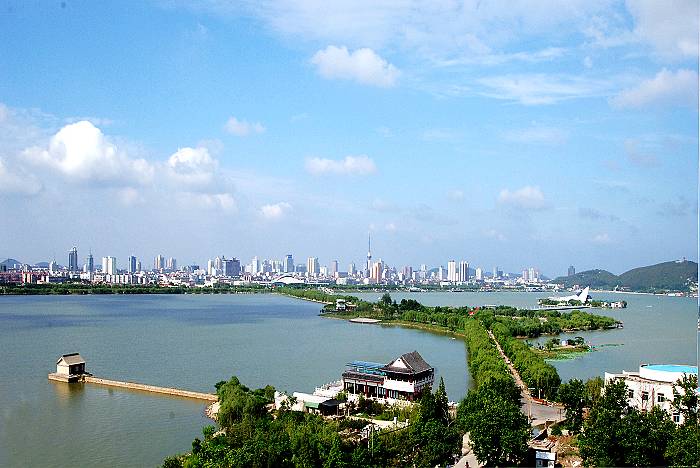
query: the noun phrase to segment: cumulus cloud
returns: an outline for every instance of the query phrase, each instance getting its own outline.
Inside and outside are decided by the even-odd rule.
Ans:
[[[345,47],[338,47],[331,45],[325,49],[319,50],[311,59],[311,63],[315,65],[320,75],[327,79],[342,79],[355,81],[362,84],[381,87],[391,87],[395,85],[400,75],[400,71],[393,65],[382,58],[369,48],[362,48],[351,52]]]
[[[168,176],[176,186],[186,186],[190,188],[205,188],[214,181],[214,175],[219,163],[210,156],[208,149],[204,147],[193,148],[189,147],[179,149],[172,155],[171,155],[166,164]]]
[[[314,175],[328,174],[349,175],[368,175],[376,172],[376,165],[372,159],[365,155],[347,156],[340,160],[335,160],[315,157],[307,159],[305,166],[307,171]]]
[[[224,128],[230,133],[240,137],[244,137],[253,134],[260,134],[265,132],[266,128],[259,122],[249,122],[244,120],[240,120],[235,117],[230,117],[226,123]]]
[[[81,121],[63,127],[51,138],[47,149],[33,147],[25,150],[23,154],[26,159],[39,166],[54,170],[75,181],[84,182],[93,181],[125,186],[146,184],[152,181],[154,173],[153,166],[144,159],[132,159],[123,151],[105,137],[101,130],[88,121]]]
[[[698,75],[694,70],[682,69],[673,72],[663,68],[655,77],[641,82],[638,86],[624,90],[619,94],[611,99],[611,104],[617,108],[641,108],[654,105],[677,105],[696,106],[698,101]]]
[[[544,195],[539,187],[535,186],[525,186],[514,191],[506,189],[501,190],[498,197],[498,202],[502,205],[525,210],[539,210],[544,208],[546,204]]]
[[[282,218],[286,213],[292,209],[291,203],[283,202],[279,202],[279,203],[263,205],[260,209],[260,213],[262,217],[268,220],[277,220]]]

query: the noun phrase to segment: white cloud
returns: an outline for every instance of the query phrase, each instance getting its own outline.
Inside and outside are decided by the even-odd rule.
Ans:
[[[521,143],[547,144],[554,145],[565,143],[568,137],[568,133],[558,128],[549,127],[533,126],[533,127],[508,131],[504,133],[505,139],[512,142]]]
[[[152,181],[154,173],[153,166],[144,159],[133,159],[104,136],[101,130],[88,121],[82,121],[62,127],[51,139],[47,148],[33,147],[23,151],[26,159],[37,165],[58,171],[68,178],[78,181],[87,182],[93,181],[125,186],[145,184]]]
[[[376,172],[376,167],[374,161],[366,155],[360,155],[358,156],[347,156],[343,159],[339,160],[335,160],[315,157],[307,159],[305,166],[307,171],[314,175],[328,174],[351,175],[368,175]]]
[[[434,141],[453,142],[460,139],[461,137],[460,133],[456,130],[445,128],[432,128],[424,131],[422,135],[422,139],[428,141]]]
[[[204,147],[192,148],[186,147],[180,149],[169,158],[166,164],[168,176],[177,187],[185,186],[189,188],[197,188],[204,189],[214,181],[215,172],[218,167],[218,162],[210,156],[208,149]]]
[[[609,83],[581,76],[552,75],[540,74],[505,75],[495,76],[478,79],[478,83],[485,87],[481,94],[488,97],[519,102],[525,105],[531,105],[552,104],[564,100],[603,95],[609,87]]]
[[[610,244],[612,241],[608,233],[599,233],[592,238],[592,242],[598,244]]]
[[[488,238],[500,241],[502,242],[507,240],[507,238],[500,232],[494,229],[490,229],[483,232],[483,235]]]
[[[511,192],[510,190],[506,189],[501,190],[498,197],[498,202],[502,205],[525,210],[538,210],[545,207],[545,200],[544,195],[539,187],[535,186],[526,186]]]
[[[698,29],[700,13],[697,0],[627,0],[626,7],[634,19],[634,34],[638,39],[651,45],[658,56],[663,59],[673,61],[687,58],[697,60],[698,52]]]
[[[253,134],[259,134],[264,133],[266,129],[261,123],[257,122],[249,122],[244,120],[240,120],[235,117],[230,117],[225,125],[225,129],[230,133],[240,137],[244,137]]]
[[[3,187],[0,191],[0,196],[4,194],[11,194],[32,196],[37,194],[43,189],[41,182],[33,175],[19,169],[12,169],[0,158],[0,187]]]
[[[363,84],[381,87],[393,87],[401,73],[396,67],[375,53],[372,49],[366,48],[358,49],[351,53],[346,47],[338,47],[331,45],[319,51],[311,58],[311,63],[317,66],[319,74],[326,79],[342,79],[351,80]]]
[[[263,205],[260,209],[260,213],[262,217],[268,220],[277,220],[282,218],[286,213],[292,209],[291,203],[283,202],[279,202],[279,203]]]
[[[457,189],[453,189],[448,192],[448,196],[450,200],[455,201],[460,201],[464,200],[464,192],[461,190]]]
[[[131,206],[142,203],[145,201],[139,190],[132,187],[126,187],[119,190],[118,193],[119,200],[126,206]]]
[[[236,201],[232,195],[228,193],[215,193],[211,194],[205,193],[180,192],[178,196],[181,204],[198,208],[220,210],[227,212],[233,212],[237,211],[237,206]]]
[[[617,108],[640,108],[653,105],[676,105],[697,106],[698,98],[698,75],[694,70],[680,69],[675,72],[662,69],[655,77],[641,82],[637,87],[627,89],[611,99],[611,104]]]

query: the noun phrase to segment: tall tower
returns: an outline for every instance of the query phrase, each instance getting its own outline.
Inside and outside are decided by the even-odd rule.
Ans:
[[[92,251],[90,251],[88,256],[86,265],[87,267],[87,272],[91,273],[94,272],[94,258],[91,252]]]
[[[372,269],[372,265],[371,244],[371,233],[368,232],[368,251],[367,256],[366,273],[366,277],[370,277],[371,275]]]

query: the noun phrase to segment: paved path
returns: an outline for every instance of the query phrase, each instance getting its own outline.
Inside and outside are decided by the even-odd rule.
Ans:
[[[529,419],[533,427],[542,424],[560,421],[564,419],[564,409],[561,405],[543,400],[534,398],[531,394],[527,384],[523,381],[515,367],[505,353],[491,331],[488,331],[489,336],[495,344],[502,358],[503,358],[521,391],[522,399],[521,410]]]

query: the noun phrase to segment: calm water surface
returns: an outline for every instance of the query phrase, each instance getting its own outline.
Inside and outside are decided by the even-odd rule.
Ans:
[[[210,421],[203,416],[204,404],[184,399],[88,385],[69,385],[47,381],[46,373],[54,371],[56,358],[64,353],[78,351],[86,358],[88,370],[97,376],[202,391],[214,391],[213,384],[236,374],[250,388],[271,384],[282,390],[311,392],[316,386],[339,378],[346,362],[357,359],[385,362],[405,352],[418,350],[445,380],[449,398],[459,400],[469,386],[464,342],[417,330],[356,324],[318,317],[319,304],[273,295],[142,296],[0,297],[0,350],[5,360],[0,368],[0,466],[156,466],[168,455],[189,450],[191,442]]]
[[[55,368],[55,361],[62,353],[78,351],[86,358],[88,370],[98,376],[211,392],[214,383],[235,375],[252,388],[270,384],[288,391],[312,391],[316,385],[338,379],[346,361],[357,359],[385,362],[406,351],[419,350],[444,378],[450,399],[459,400],[470,385],[463,342],[417,330],[356,324],[317,317],[320,305],[273,295],[175,296],[0,297],[0,350],[5,361],[0,368],[0,466],[156,466],[168,455],[188,450],[192,441],[210,421],[203,416],[204,404],[188,400],[89,385],[68,385],[49,382],[45,375]],[[628,309],[601,312],[624,321],[625,329],[583,333],[594,345],[615,344],[574,360],[554,362],[563,379],[596,376],[606,371],[635,370],[641,362],[696,363],[696,299],[637,295],[594,294],[595,299],[627,299]],[[427,305],[467,305],[506,304],[532,308],[541,293],[406,293],[392,295],[395,299],[413,298]],[[365,299],[376,300],[381,294],[364,293]]]

